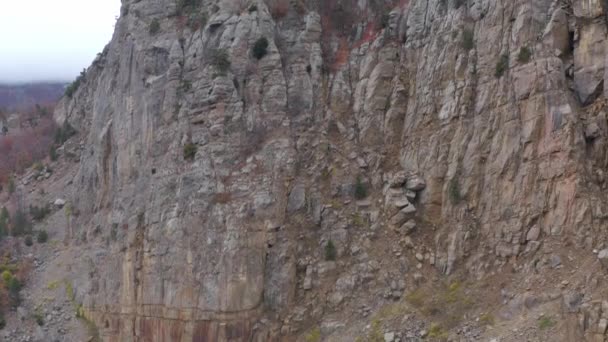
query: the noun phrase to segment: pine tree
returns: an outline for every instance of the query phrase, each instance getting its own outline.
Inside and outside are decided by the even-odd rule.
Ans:
[[[0,240],[3,236],[7,235],[8,229],[8,225],[9,215],[8,211],[4,206],[0,211]]]

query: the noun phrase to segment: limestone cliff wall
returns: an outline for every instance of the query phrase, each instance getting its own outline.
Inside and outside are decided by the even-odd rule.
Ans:
[[[460,269],[482,275],[496,260],[533,255],[549,237],[591,247],[605,241],[606,211],[604,188],[606,117],[598,101],[603,91],[606,27],[606,13],[601,1],[416,0],[387,2],[367,0],[289,1],[285,10],[279,1],[204,0],[200,6],[166,0],[124,1],[113,39],[88,70],[84,81],[72,99],[65,98],[55,114],[57,121],[68,120],[87,137],[75,184],[81,190],[73,200],[78,212],[69,228],[73,243],[91,244],[91,255],[83,260],[76,296],[108,341],[245,341],[292,340],[305,320],[320,317],[348,303],[357,291],[370,291],[384,281],[382,272],[399,272],[400,260],[379,260],[381,267],[355,256],[372,254],[379,243],[372,236],[403,227],[410,215],[426,238],[437,272],[448,274]],[[328,263],[323,263],[323,246],[331,239],[336,245],[339,260],[336,275],[357,273],[325,288],[302,285],[305,280],[326,284]],[[268,41],[268,54],[259,59],[251,54],[255,42],[264,36]],[[367,200],[351,200],[357,180],[367,188]],[[184,159],[184,145],[197,146],[194,159]],[[223,50],[231,66],[221,69]],[[425,186],[407,185],[422,180]]]

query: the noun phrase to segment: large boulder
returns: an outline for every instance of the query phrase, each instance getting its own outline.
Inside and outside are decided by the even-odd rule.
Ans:
[[[288,199],[287,210],[290,213],[296,212],[304,207],[306,203],[306,190],[304,184],[295,185],[290,194]]]
[[[66,203],[66,201],[64,199],[58,198],[53,202],[53,203],[55,207],[62,208]]]
[[[405,172],[404,171],[401,171],[397,172],[393,175],[392,176],[389,182],[389,186],[392,188],[396,188],[401,187],[405,184],[407,180],[407,176]]]
[[[603,88],[604,73],[605,53],[605,39],[607,32],[605,23],[594,23],[580,28],[578,47],[574,52],[574,81],[577,93],[582,104],[587,104],[593,101],[600,93]]]
[[[557,55],[561,56],[569,51],[570,43],[567,14],[563,9],[556,9],[553,13],[551,18],[543,34],[543,39],[548,48],[552,49]]]
[[[426,183],[423,178],[417,175],[416,175],[409,177],[406,183],[406,189],[413,191],[420,191],[426,188]]]

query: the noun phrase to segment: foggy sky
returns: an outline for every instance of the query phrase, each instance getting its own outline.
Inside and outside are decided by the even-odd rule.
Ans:
[[[0,0],[0,83],[40,81],[72,81],[83,68],[88,67],[97,55],[111,39],[115,21],[120,9],[120,0]]]

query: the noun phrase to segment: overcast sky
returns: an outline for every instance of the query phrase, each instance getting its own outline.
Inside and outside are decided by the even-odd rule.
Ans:
[[[83,68],[88,67],[99,52],[101,52],[112,36],[115,20],[120,10],[120,0],[0,0],[0,83],[59,80],[71,81]]]

